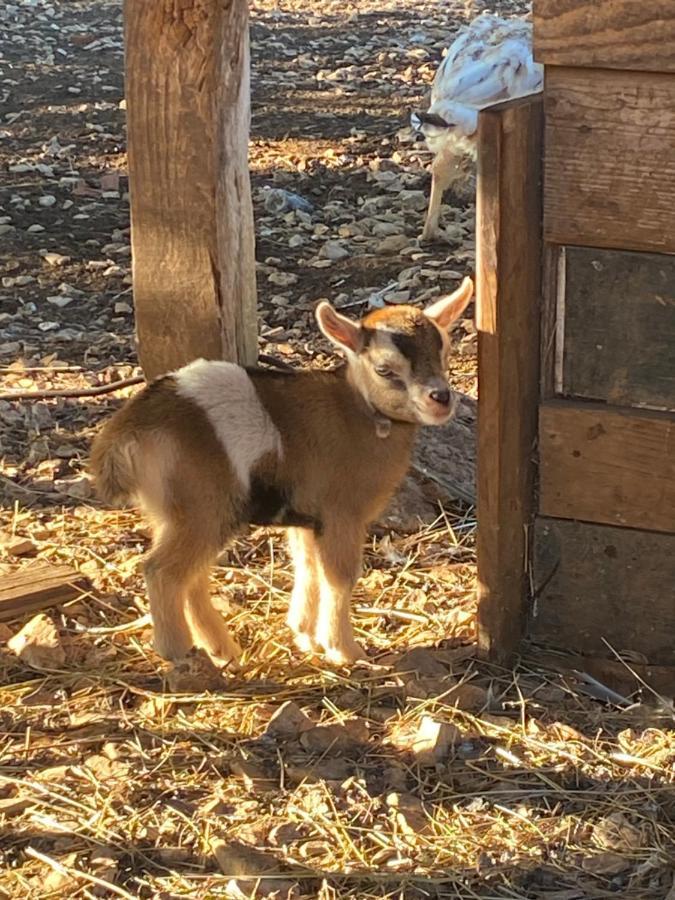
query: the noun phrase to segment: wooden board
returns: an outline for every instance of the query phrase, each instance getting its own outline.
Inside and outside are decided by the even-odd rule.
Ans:
[[[667,255],[575,248],[565,248],[564,299],[560,312],[564,324],[563,361],[559,390],[563,395],[602,400],[612,404],[675,410],[675,257]]]
[[[214,0],[183,0],[180,4],[142,0],[125,0],[125,63],[132,232],[134,294],[140,361],[148,379],[202,356],[254,363],[256,348],[254,229],[247,160],[249,108],[248,10],[245,0],[225,4]]]
[[[45,609],[76,599],[89,590],[90,585],[87,578],[68,566],[51,564],[39,561],[12,574],[0,576],[0,622],[32,615]]]
[[[543,64],[554,65],[627,69],[650,71],[675,72],[675,4],[670,0],[534,0],[534,57]]]
[[[525,564],[528,526],[532,515],[533,479],[533,451],[536,438],[539,359],[538,335],[541,270],[541,167],[542,103],[540,96],[498,105],[479,114],[479,154],[477,201],[477,310],[479,402],[478,411],[478,517],[479,645],[494,658],[506,661],[515,651],[523,633],[526,610]]]
[[[648,703],[652,703],[654,698],[641,682],[645,683],[655,691],[661,692],[667,697],[675,696],[675,666],[652,666],[626,660],[622,662],[616,658],[606,659],[598,657],[582,656],[573,653],[553,652],[537,647],[524,647],[524,663],[540,667],[544,666],[564,674],[572,670],[592,676],[611,689],[627,696],[641,689]]]
[[[546,134],[545,139],[544,230],[546,239],[554,243],[671,252],[675,252],[675,138],[675,75],[552,67],[547,69],[545,99]]]
[[[534,597],[528,634],[533,641],[548,643],[562,650],[582,655],[613,658],[605,640],[617,651],[629,651],[642,657],[642,662],[657,666],[675,666],[675,536],[564,520],[537,518],[533,538],[533,571]]]
[[[541,406],[539,416],[539,508],[542,515],[675,533],[675,416],[626,410],[613,410],[601,404],[578,404],[552,401]]]

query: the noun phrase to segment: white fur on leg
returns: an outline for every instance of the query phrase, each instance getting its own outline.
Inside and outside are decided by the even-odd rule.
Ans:
[[[319,589],[316,557],[312,552],[315,539],[310,532],[305,533],[300,529],[288,529],[288,539],[294,567],[294,582],[286,621],[293,633],[296,646],[303,652],[313,652],[317,649],[315,638],[319,600]]]
[[[327,660],[336,665],[347,665],[366,658],[366,654],[354,637],[351,621],[351,585],[333,585],[321,570],[320,579],[320,591],[319,610],[316,634],[316,641],[321,647]]]

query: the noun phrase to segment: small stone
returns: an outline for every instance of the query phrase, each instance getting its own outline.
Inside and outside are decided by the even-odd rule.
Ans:
[[[21,174],[35,171],[35,167],[33,164],[25,163],[18,163],[9,166],[9,172]]]
[[[422,211],[426,209],[427,205],[427,198],[422,190],[403,190],[398,193],[398,198],[402,206],[406,209],[417,211]]]
[[[93,489],[92,482],[89,476],[85,474],[65,478],[54,480],[54,488],[58,491],[72,497],[79,499],[89,499],[93,494]]]
[[[453,746],[461,737],[459,730],[452,724],[439,722],[429,716],[424,716],[421,722],[411,747],[418,763],[422,766],[434,765],[447,757]]]
[[[401,231],[401,226],[391,222],[376,222],[371,229],[374,236],[382,237],[399,235]]]
[[[306,240],[299,234],[295,234],[290,237],[288,241],[289,248],[297,248],[303,246]]]
[[[338,261],[346,258],[350,255],[350,251],[337,241],[327,241],[321,249],[321,256],[332,261]]]
[[[30,539],[23,537],[6,534],[0,534],[0,552],[15,557],[20,557],[30,555],[36,552],[36,546]]]
[[[430,824],[430,820],[421,801],[415,795],[393,792],[386,796],[386,804],[393,811],[396,822],[400,831],[404,834],[413,836],[428,830]]]
[[[25,286],[34,282],[35,280],[34,276],[28,275],[19,275],[14,280],[15,285],[20,287]]]
[[[65,661],[65,652],[62,646],[58,632],[52,620],[43,613],[32,618],[24,627],[7,642],[7,648],[17,655],[22,662],[36,669],[59,669]]]
[[[47,264],[54,267],[62,266],[70,262],[70,257],[54,252],[46,252],[42,257]]]
[[[0,236],[10,233],[15,231],[15,227],[11,224],[6,223],[4,224],[0,224]]]
[[[56,204],[57,199],[54,195],[46,194],[41,196],[38,200],[39,205],[45,208],[49,208]]]
[[[347,755],[368,740],[368,730],[365,721],[358,719],[352,719],[342,724],[320,725],[303,733],[300,738],[301,745],[309,752],[322,754]]]
[[[280,706],[271,717],[265,730],[265,734],[270,737],[286,739],[298,739],[302,733],[316,727],[314,722],[305,714],[295,702],[287,701]]]
[[[405,678],[416,676],[433,677],[445,677],[448,673],[448,669],[439,659],[437,654],[433,650],[425,648],[415,648],[402,655],[394,664],[394,670]]]
[[[273,272],[268,276],[268,281],[273,284],[282,287],[286,287],[294,284],[298,281],[298,277],[296,274],[288,272]]]
[[[31,225],[27,228],[27,233],[40,233],[46,230],[45,229],[44,226],[36,223]]]
[[[51,304],[60,308],[66,307],[68,305],[74,300],[74,297],[66,295],[53,295],[47,297],[47,302]]]
[[[131,305],[123,301],[115,302],[114,309],[115,314],[130,314],[134,311]]]
[[[398,252],[409,244],[409,240],[405,235],[399,234],[393,234],[378,242],[375,249],[377,253],[386,254],[393,254]]]
[[[480,686],[468,683],[463,683],[458,685],[450,691],[444,695],[442,703],[453,706],[459,709],[472,712],[479,712],[487,706],[488,701],[487,692]]]

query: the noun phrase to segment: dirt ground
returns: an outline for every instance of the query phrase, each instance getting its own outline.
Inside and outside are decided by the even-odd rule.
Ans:
[[[354,605],[357,631],[371,658],[370,666],[336,671],[292,650],[283,617],[291,576],[281,535],[260,530],[236,542],[213,575],[214,595],[246,650],[241,671],[217,677],[201,662],[173,671],[153,653],[139,559],[149,543],[146,527],[136,512],[107,510],[96,502],[84,466],[96,424],[136,388],[101,397],[0,403],[0,576],[43,562],[71,565],[89,579],[87,590],[42,620],[43,659],[19,650],[14,638],[31,617],[0,621],[0,898],[93,897],[540,898],[574,900],[615,896],[675,900],[675,742],[672,707],[639,688],[623,699],[578,676],[561,676],[524,660],[516,671],[501,670],[476,659],[473,483],[477,336],[470,316],[456,327],[451,380],[466,397],[453,427],[424,438],[404,495],[372,532]],[[325,365],[332,357],[312,325],[312,309],[322,296],[358,316],[372,296],[421,303],[455,287],[474,266],[474,212],[471,181],[445,198],[446,241],[427,247],[418,243],[429,186],[428,155],[407,129],[409,111],[422,104],[442,52],[458,26],[484,8],[510,15],[526,10],[522,2],[270,2],[252,5],[253,100],[251,166],[256,222],[261,350],[299,365]],[[139,373],[134,348],[120,3],[109,0],[10,0],[0,6],[0,391],[95,386]],[[295,192],[312,205],[308,212],[274,212],[268,199],[271,186]]]

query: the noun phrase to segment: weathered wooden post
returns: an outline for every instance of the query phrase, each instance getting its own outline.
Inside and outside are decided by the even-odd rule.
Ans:
[[[254,229],[248,169],[249,95],[248,5],[244,0],[125,0],[126,79],[134,289],[139,358],[148,379],[200,356],[251,364],[256,357]]]

